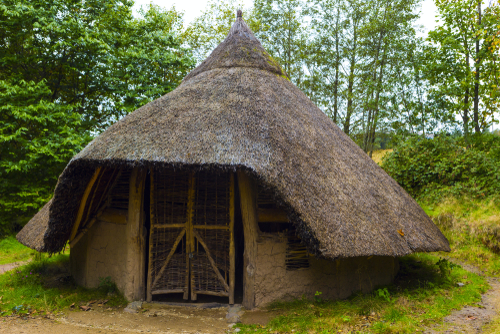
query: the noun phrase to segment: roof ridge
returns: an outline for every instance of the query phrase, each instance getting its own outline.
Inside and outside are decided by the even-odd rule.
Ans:
[[[233,24],[225,40],[226,40],[231,37],[236,35],[241,37],[245,37],[257,42],[261,44],[260,42],[255,36],[251,30],[243,19],[241,15],[241,10],[238,10],[237,17],[236,21]]]
[[[196,76],[204,72],[214,69],[221,68],[244,67],[250,67],[264,70],[282,76],[288,77],[277,61],[272,58],[269,54],[262,46],[260,42],[255,36],[242,17],[241,10],[238,10],[236,21],[233,24],[227,36],[212,52],[209,57],[193,70],[184,78],[183,83]]]

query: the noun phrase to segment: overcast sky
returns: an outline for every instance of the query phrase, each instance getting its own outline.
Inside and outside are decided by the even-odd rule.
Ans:
[[[200,15],[202,10],[207,6],[207,0],[135,0],[135,4],[134,9],[137,10],[142,5],[147,5],[151,2],[161,7],[170,8],[173,4],[179,10],[184,11],[184,17],[186,25],[192,21],[195,18]],[[425,33],[434,28],[435,24],[436,7],[433,0],[424,0],[421,9],[422,14],[417,24],[424,26]],[[251,0],[241,0],[249,7],[254,2]]]

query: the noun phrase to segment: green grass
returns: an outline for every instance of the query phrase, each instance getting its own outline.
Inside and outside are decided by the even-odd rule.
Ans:
[[[109,299],[106,306],[126,305],[126,300],[118,293],[107,294],[116,287],[109,283],[98,289],[87,289],[76,285],[65,269],[69,264],[69,254],[60,254],[52,257],[43,256],[41,260],[34,260],[26,265],[19,267],[0,276],[0,316],[15,314],[41,314],[52,313],[66,308],[75,303],[76,308],[87,303],[92,300],[100,300]]]
[[[480,201],[463,198],[459,200],[451,198],[443,201],[437,204],[421,203],[421,205],[428,215],[432,217],[434,221],[440,228],[444,235],[449,239],[452,252],[445,255],[463,261],[467,262],[479,268],[487,274],[491,276],[500,277],[500,199],[489,199]]]
[[[37,252],[23,245],[16,240],[14,236],[9,236],[3,239],[0,239],[0,265],[10,263],[29,260],[33,255]]]
[[[442,319],[454,310],[459,309],[466,305],[473,305],[481,300],[481,296],[488,288],[488,284],[484,278],[466,271],[459,266],[455,266],[445,260],[440,261],[438,257],[427,254],[416,254],[400,259],[401,269],[394,283],[389,286],[380,288],[369,294],[359,294],[347,300],[335,301],[322,301],[316,298],[314,302],[304,299],[283,303],[271,304],[270,309],[282,314],[271,320],[265,327],[257,325],[237,325],[244,333],[321,333],[416,333],[424,326],[440,323]],[[457,282],[465,283],[464,287],[458,287]]]

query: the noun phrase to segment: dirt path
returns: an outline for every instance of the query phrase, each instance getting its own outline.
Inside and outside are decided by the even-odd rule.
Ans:
[[[482,295],[482,299],[480,303],[478,303],[478,307],[473,307],[469,306],[456,311],[444,318],[442,327],[437,325],[432,328],[426,330],[424,333],[428,334],[443,333],[482,333],[482,328],[500,314],[500,280],[496,278],[488,277],[486,278],[491,287],[486,293]],[[461,265],[466,270],[482,276],[486,275],[476,267],[463,263],[449,257],[448,260]]]
[[[72,311],[59,314],[51,319],[39,318],[0,318],[0,333],[53,334],[73,333],[77,334],[86,333],[116,334],[143,333],[171,334],[176,333],[205,333],[209,334],[226,333],[230,328],[224,319],[228,308],[206,309],[179,307],[163,307],[134,314],[127,313],[122,310],[97,308],[87,312],[79,311]]]
[[[11,263],[0,265],[0,275],[8,271],[16,268],[23,265],[28,263],[30,261],[24,261],[20,262]]]

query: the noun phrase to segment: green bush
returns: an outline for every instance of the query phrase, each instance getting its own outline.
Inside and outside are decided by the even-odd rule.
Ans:
[[[420,137],[412,137],[396,146],[393,152],[384,156],[381,167],[391,176],[407,191],[416,198],[426,200],[438,200],[445,196],[454,196],[459,197],[466,195],[475,198],[487,197],[499,193],[500,185],[500,137],[493,134],[484,134],[472,136],[467,145],[462,137],[453,137],[442,134],[432,139],[427,139]]]

